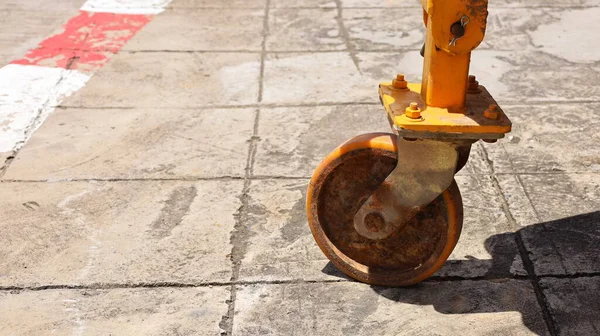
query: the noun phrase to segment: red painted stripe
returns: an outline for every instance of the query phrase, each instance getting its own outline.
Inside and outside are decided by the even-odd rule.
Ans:
[[[12,62],[13,64],[34,65],[74,69],[81,67],[86,70],[92,70],[105,64],[112,55],[120,50],[125,44],[130,39],[154,17],[150,15],[121,14],[105,13],[93,13],[81,11],[79,15],[72,18],[63,26],[63,31],[41,42],[37,48],[31,50],[21,59]]]

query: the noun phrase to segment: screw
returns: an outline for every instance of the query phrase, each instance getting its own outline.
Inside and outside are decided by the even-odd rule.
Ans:
[[[405,76],[402,74],[398,74],[396,78],[392,81],[392,84],[395,89],[403,90],[407,90],[407,81],[405,80]]]
[[[500,113],[498,110],[498,106],[495,104],[491,104],[488,108],[488,109],[484,111],[484,117],[488,119],[497,120],[499,117]]]
[[[476,93],[480,91],[479,88],[479,83],[476,79],[476,76],[472,75],[469,75],[468,78],[468,92],[471,93]]]
[[[413,119],[417,119],[421,118],[420,111],[421,113],[421,111],[418,106],[418,103],[414,102],[410,103],[409,107],[407,107],[405,111],[405,115],[409,118]]]

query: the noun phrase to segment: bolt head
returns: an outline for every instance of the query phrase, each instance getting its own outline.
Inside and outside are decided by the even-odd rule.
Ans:
[[[392,86],[396,89],[403,90],[407,90],[407,84],[408,84],[403,74],[398,74],[396,78],[392,81]]]
[[[500,111],[498,110],[498,106],[494,104],[491,104],[488,109],[484,111],[484,117],[488,119],[495,120],[497,120],[500,116]]]
[[[418,108],[418,103],[414,102],[413,102],[406,108],[405,112],[405,116],[411,119],[417,119],[421,118],[421,111],[419,107]]]
[[[480,91],[479,88],[479,83],[474,75],[469,75],[468,80],[468,92],[471,93],[476,93]]]

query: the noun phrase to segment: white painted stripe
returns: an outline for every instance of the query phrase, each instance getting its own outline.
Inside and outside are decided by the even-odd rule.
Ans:
[[[83,87],[91,76],[72,70],[68,70],[60,68],[52,68],[36,66],[10,64],[0,69],[0,153],[19,149],[31,135],[35,131],[62,100]]]
[[[172,0],[87,0],[81,8],[82,11],[93,12],[115,13],[120,14],[134,14],[153,15],[161,13]]]

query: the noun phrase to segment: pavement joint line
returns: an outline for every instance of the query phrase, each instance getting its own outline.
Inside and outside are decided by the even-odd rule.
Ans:
[[[336,19],[339,29],[339,33],[354,64],[358,72],[362,75],[363,73],[360,67],[360,61],[357,56],[357,52],[356,49],[352,43],[348,30],[344,22],[343,16],[343,12],[344,8],[342,7],[341,0],[334,0],[336,5],[337,10],[337,14]]]
[[[523,262],[523,265],[527,272],[534,290],[538,303],[541,309],[542,314],[550,335],[555,336],[559,335],[558,329],[549,308],[549,304],[545,294],[539,283],[539,278],[535,273],[534,265],[529,256],[529,252],[527,251],[523,241],[521,232],[518,230],[515,234],[515,238],[521,258]],[[506,201],[503,195],[502,198]]]
[[[81,182],[190,182],[213,181],[244,181],[247,177],[237,176],[217,176],[215,177],[184,177],[162,178],[76,178],[54,179],[8,179],[0,180],[0,183],[58,183]],[[492,174],[486,173],[472,173],[457,175],[460,176],[486,176],[490,177],[499,176],[540,175],[579,175],[583,174],[594,175],[600,175],[600,172],[533,172],[529,173],[525,172],[517,173],[496,173]],[[276,180],[286,180],[291,181],[306,180],[310,180],[312,176],[284,176],[254,175],[247,178],[253,181]],[[259,141],[259,138],[254,139]]]
[[[163,178],[84,178],[76,179],[78,178],[68,179],[41,179],[37,180],[33,179],[29,180],[8,179],[4,180],[0,180],[0,183],[59,183],[82,182],[190,182],[213,181],[241,181],[245,180],[245,177],[233,176],[220,176],[218,177],[185,177]]]
[[[344,279],[311,280],[295,279],[287,280],[267,280],[245,281],[205,282],[194,283],[178,282],[171,282],[167,281],[161,282],[118,283],[95,283],[83,285],[79,284],[57,284],[47,285],[25,286],[0,286],[0,291],[34,291],[57,290],[63,289],[70,290],[103,290],[117,289],[156,288],[192,288],[237,286],[254,285],[267,285],[290,284],[315,283],[329,283],[352,282],[352,280]]]
[[[136,50],[129,49],[125,50],[121,50],[117,53],[137,54],[135,53],[238,53],[261,54],[263,50],[253,49],[181,49],[176,50],[172,49],[140,49]],[[337,53],[341,53],[350,51],[346,48],[340,49],[317,49],[313,50],[307,49],[288,50],[282,49],[266,50],[267,54],[295,54],[309,53],[314,54]],[[398,53],[419,52],[420,48],[406,47],[397,47],[399,48],[383,49],[355,49],[356,53]],[[477,50],[497,51],[502,52],[509,52],[514,50],[507,49],[484,47],[482,47]],[[102,50],[88,50],[74,49],[74,51],[104,51]]]
[[[260,60],[259,80],[258,99],[258,103],[261,103],[263,101],[264,87],[264,81],[265,65],[267,54],[267,50],[266,46],[268,37],[270,32],[269,20],[270,4],[270,0],[266,0],[266,5],[264,9],[263,20],[262,37],[260,55],[261,55]]]
[[[121,110],[146,109],[164,109],[166,108],[180,110],[193,109],[197,110],[218,109],[226,109],[275,108],[313,107],[342,106],[377,106],[382,105],[378,102],[372,101],[357,101],[355,102],[326,102],[304,103],[257,103],[245,104],[217,105],[179,106],[155,107],[157,106],[87,106],[65,105],[57,105],[52,107],[59,109],[66,109],[71,108],[84,109],[107,110],[112,109],[116,110],[123,109]],[[497,100],[498,104],[504,107],[517,107],[559,105],[580,104],[584,105],[591,104],[600,104],[600,99],[596,100],[545,101],[534,101],[530,102],[524,101],[507,101]]]
[[[57,48],[57,50],[87,52],[101,52],[110,53],[114,55],[119,54],[155,53],[178,53],[182,54],[187,53],[191,54],[194,53],[202,54],[219,53],[236,53],[261,54],[263,50],[257,49],[170,49],[126,49],[117,51],[113,51],[100,48],[96,49],[66,48]],[[315,54],[338,53],[349,52],[347,48],[339,49],[299,49],[295,50],[275,49],[267,49],[266,54],[301,54],[308,53]],[[368,49],[355,49],[356,54],[365,53],[399,53],[420,52],[419,48],[401,46],[396,48]],[[484,46],[477,49],[483,51],[510,52],[515,51],[510,49],[494,48]],[[586,66],[586,64],[581,64],[573,63],[568,66]],[[535,65],[529,65],[527,66],[535,68]],[[538,49],[534,47],[533,50]]]
[[[513,101],[506,101],[498,100],[498,104],[509,106],[507,105],[516,106],[536,106],[540,105],[541,106],[556,105],[579,104],[595,104],[600,103],[600,99],[573,99],[571,100],[535,100],[527,101],[529,100]]]
[[[205,288],[235,286],[269,285],[292,284],[317,284],[340,283],[351,283],[362,284],[352,279],[343,278],[337,279],[306,280],[302,279],[264,280],[243,280],[239,281],[187,282],[168,281],[152,282],[118,283],[65,284],[31,285],[6,285],[0,286],[0,292],[13,291],[35,291],[58,290],[100,290],[123,289],[133,289],[144,288],[148,289],[159,288]],[[471,277],[449,276],[435,276],[435,275],[422,282],[425,283],[434,283],[455,282],[470,281],[474,282],[507,280],[528,281],[529,277],[518,275],[489,277],[483,276]],[[539,276],[540,279],[565,279],[588,278],[600,277],[600,272],[593,273],[561,274]]]
[[[230,241],[232,245],[230,256],[232,264],[232,271],[230,289],[230,298],[226,301],[228,306],[226,315],[222,316],[219,326],[223,331],[220,335],[227,336],[233,335],[233,326],[235,314],[235,306],[237,298],[237,287],[235,283],[238,281],[240,272],[241,264],[247,249],[247,229],[245,225],[245,218],[249,205],[250,199],[249,195],[257,149],[259,138],[258,131],[260,115],[260,109],[256,107],[253,128],[253,133],[248,142],[248,151],[245,170],[244,183],[242,193],[239,198],[241,205],[234,215],[235,221],[234,227],[230,237]],[[269,8],[270,0],[265,0],[265,20],[267,20]],[[264,35],[262,40],[266,39],[266,35]]]
[[[111,109],[127,109],[131,110],[144,108],[163,109],[167,108],[180,110],[193,109],[197,110],[216,109],[244,109],[263,108],[261,109],[275,108],[312,107],[325,107],[330,106],[334,107],[343,106],[379,106],[380,102],[325,102],[321,103],[288,103],[290,104],[266,103],[240,104],[234,105],[211,105],[195,106],[179,107],[175,106],[171,107],[163,107],[127,106],[121,107],[115,106],[107,107],[85,106],[61,105],[57,106],[57,108],[66,109],[70,108],[75,109],[92,109],[96,110]]]
[[[530,283],[533,289],[540,309],[547,328],[551,336],[558,336],[558,330],[552,314],[550,312],[548,300],[539,283],[539,277],[536,275],[534,265],[529,256],[529,252],[524,244],[519,226],[510,210],[510,206],[498,179],[494,174],[495,169],[491,160],[485,147],[481,145],[485,161],[489,167],[492,173],[492,183],[494,188],[499,195],[500,200],[502,204],[503,211],[512,228],[514,231],[514,238],[525,269],[527,273]]]

